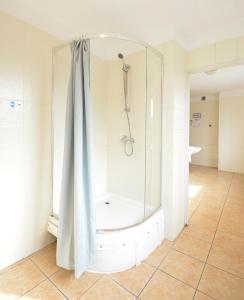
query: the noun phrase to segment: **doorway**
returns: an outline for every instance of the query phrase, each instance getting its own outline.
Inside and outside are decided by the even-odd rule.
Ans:
[[[204,202],[204,200],[211,190],[215,191],[216,197],[222,192],[221,187],[224,191],[230,183],[230,179],[233,174],[244,174],[244,137],[243,133],[244,123],[244,65],[240,65],[211,71],[191,74],[190,79],[190,99],[189,138],[191,149],[189,173],[189,191],[188,212],[188,222],[197,210]]]

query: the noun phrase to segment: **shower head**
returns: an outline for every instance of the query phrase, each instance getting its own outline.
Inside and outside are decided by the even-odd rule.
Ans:
[[[129,65],[125,63],[124,56],[122,53],[118,53],[118,58],[122,60],[123,62],[123,68],[121,69],[125,72],[129,72],[128,71],[130,67]]]
[[[124,55],[121,53],[119,53],[118,56],[119,59],[124,59]]]

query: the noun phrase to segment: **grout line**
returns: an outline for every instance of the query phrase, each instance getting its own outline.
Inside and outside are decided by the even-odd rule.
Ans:
[[[36,285],[27,291],[22,295],[18,298],[18,299],[22,297],[34,289],[47,280],[48,280],[48,279],[47,275],[43,272],[35,262],[31,260],[30,256],[29,256],[25,259],[31,262],[44,276],[45,278],[40,282]]]
[[[30,258],[32,257],[28,257],[28,258],[37,269],[47,278],[49,277],[42,271],[42,269],[37,265],[39,264],[35,264],[37,263]]]
[[[206,192],[205,190],[197,206],[194,210],[189,218],[187,226],[188,228],[190,221],[189,223],[190,220],[194,215],[200,206],[204,196],[205,196]],[[188,202],[189,204],[189,199],[188,198]],[[189,209],[189,205],[188,206],[188,211]]]
[[[96,274],[101,274],[101,276],[96,280],[94,282],[90,287],[85,290],[82,294],[78,296],[77,300],[81,299],[81,297],[87,293],[95,284],[105,276],[105,274],[99,273]]]
[[[198,258],[194,257],[179,250],[175,249],[173,249],[173,250],[185,255],[193,259],[198,261],[199,262],[204,264],[206,262],[202,260],[201,260]]]
[[[159,265],[155,267],[154,265],[155,270],[154,271],[149,278],[147,282],[142,289],[138,295],[139,300],[140,298],[140,296],[153,277],[154,276],[156,272],[160,270],[159,267],[169,254],[171,249],[172,251],[173,247],[173,246],[175,242],[176,241],[173,241],[172,244],[167,251],[166,255],[161,259]],[[153,266],[151,265],[147,263],[148,265]]]
[[[208,254],[206,260],[204,264],[204,266],[199,279],[196,289],[193,299],[195,299],[196,294],[199,289],[198,289],[205,269],[207,264],[207,261],[209,257],[211,251],[214,244],[214,240],[216,235],[219,224],[224,210],[225,206],[231,187],[233,180],[233,176],[234,176],[232,173],[231,179],[227,192],[225,196],[224,204],[222,208],[221,212],[216,228],[213,240],[212,241]]]
[[[237,235],[233,233],[228,232],[222,229],[218,229],[217,231],[223,233],[233,236],[233,237],[244,241],[244,236],[242,236],[242,237]],[[224,248],[226,249],[227,249],[229,248]],[[222,246],[218,246],[220,247]],[[225,247],[222,247],[223,248]]]
[[[138,296],[124,286],[113,278],[112,279],[111,275],[108,274],[107,276],[115,283],[117,284],[122,288],[128,292],[132,295],[137,298]]]
[[[174,248],[172,250],[176,251],[193,259],[198,261],[199,262],[203,264],[205,264],[205,261],[201,260],[198,258],[192,256],[181,251]],[[244,277],[241,277],[235,274],[220,268],[221,267],[218,267],[206,262],[206,264],[214,267],[222,271],[227,273],[240,279],[244,279]],[[225,248],[221,247],[224,249],[227,249]],[[208,244],[210,244],[209,242]],[[160,268],[159,270],[161,270]]]
[[[50,283],[63,295],[66,299],[69,299],[68,296],[66,296],[62,290],[49,278],[47,278]]]
[[[231,271],[227,271],[223,269],[221,269],[221,268],[216,266],[209,263],[206,263],[206,264],[215,268],[226,273],[228,273],[228,274],[233,276],[239,279],[242,279],[243,281],[244,277],[240,277],[240,276],[230,272]]]
[[[59,267],[57,268],[59,269],[54,272],[46,276],[49,278],[50,278],[55,275],[55,274],[61,270],[61,268]]]
[[[147,282],[141,290],[139,294],[138,295],[139,298],[140,296],[146,287],[152,279],[155,274],[158,270],[158,268],[155,268],[154,272],[152,273]]]
[[[211,244],[212,241],[208,241],[202,239],[190,233],[186,232],[184,232],[184,234],[190,236],[192,238],[200,241],[207,244]],[[213,230],[210,230],[208,231],[215,232],[214,228]],[[180,250],[177,251],[182,252]],[[213,236],[213,239],[212,240],[215,238]],[[181,233],[183,233],[182,231]],[[217,224],[216,225],[217,227]]]
[[[219,300],[215,298],[211,296],[210,296],[204,292],[199,290],[196,291],[200,293],[201,293],[210,298],[210,299]],[[194,296],[195,298],[195,295]],[[193,299],[194,299],[194,298],[193,297]]]
[[[45,278],[33,287],[28,290],[23,294],[16,299],[20,299],[34,289],[40,285],[48,279]]]
[[[63,290],[60,290],[58,286],[55,285],[57,284],[54,284],[52,280],[48,277],[49,276],[45,274],[41,269],[31,258],[31,257],[28,258],[38,269],[46,278],[53,286],[55,286],[56,289],[67,299],[69,298],[61,291]]]
[[[180,282],[181,282],[191,288],[195,290],[197,288],[187,283],[180,279],[175,277],[171,274],[166,272],[166,271],[159,269],[157,270],[165,274],[166,274],[171,277]]]

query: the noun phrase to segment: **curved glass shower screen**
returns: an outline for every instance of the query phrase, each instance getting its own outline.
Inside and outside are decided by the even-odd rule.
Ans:
[[[93,156],[94,166],[93,175],[97,225],[97,230],[110,230],[126,228],[142,222],[160,208],[161,204],[161,149],[162,93],[162,58],[156,54],[154,50],[143,45],[129,41],[115,38],[90,39],[91,51],[91,72],[90,76],[93,116]],[[63,156],[63,149],[66,103],[70,63],[70,48],[66,46],[53,52],[53,213],[58,216]]]

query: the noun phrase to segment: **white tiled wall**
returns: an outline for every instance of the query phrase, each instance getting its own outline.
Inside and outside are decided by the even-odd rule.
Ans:
[[[230,65],[239,64],[244,62],[244,37],[238,37],[236,38],[222,41],[200,48],[191,50],[187,54],[187,69],[191,72],[197,72],[209,69],[213,69]]]
[[[189,92],[188,75],[186,71],[185,51],[179,47],[176,43],[171,42],[158,47],[165,55],[164,73],[163,122],[163,176],[162,197],[165,219],[165,237],[172,240],[177,236],[184,226],[186,217],[186,207],[188,196],[188,157],[189,135],[188,129],[189,107]]]
[[[1,116],[0,131],[0,234],[1,241],[0,254],[0,269],[14,262],[46,245],[52,238],[46,230],[48,215],[51,210],[51,135],[50,98],[51,84],[51,47],[58,43],[58,40],[38,30],[31,26],[6,15],[0,12],[0,38],[1,42],[0,53],[0,112]]]
[[[239,91],[235,91],[227,92],[220,93],[219,110],[219,169],[225,171],[229,171],[239,173],[244,173],[244,136],[243,132],[244,124],[244,90]]]

